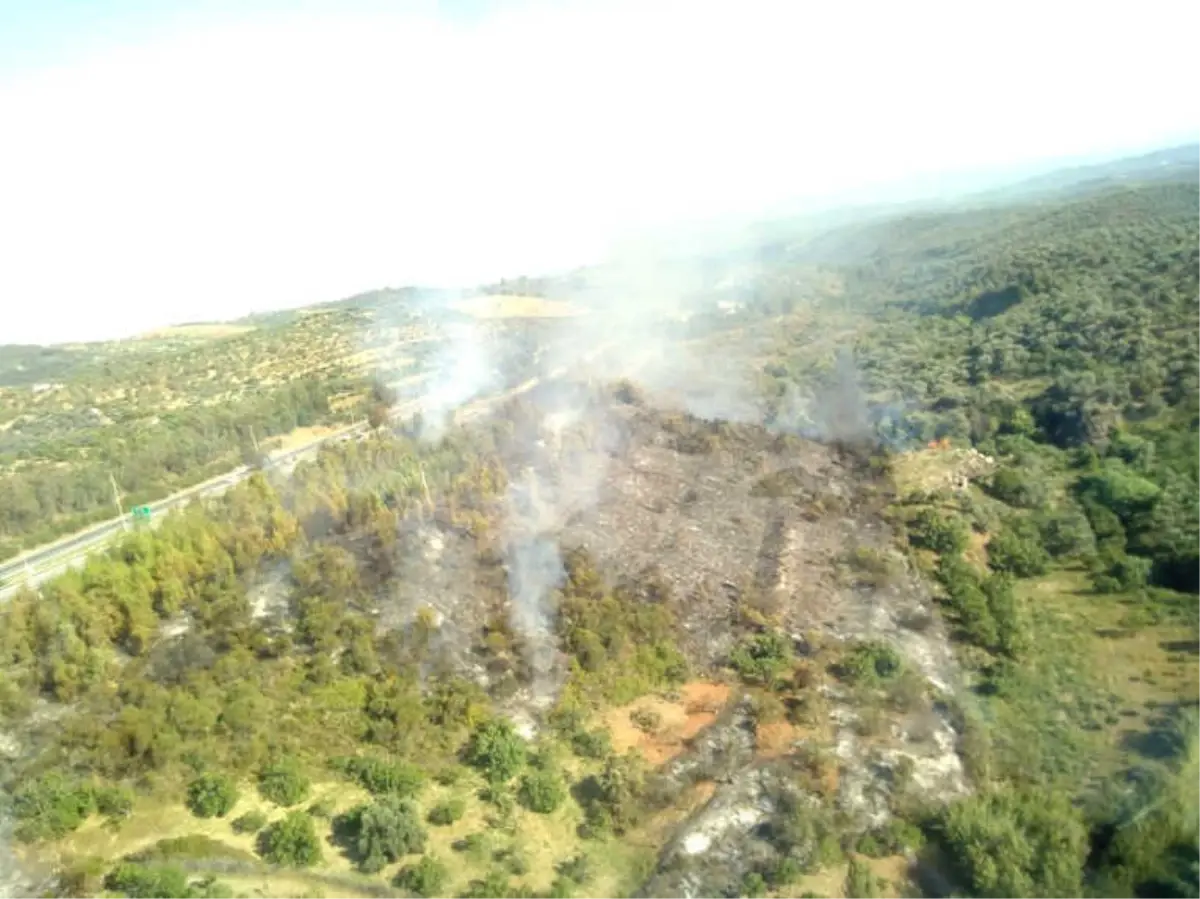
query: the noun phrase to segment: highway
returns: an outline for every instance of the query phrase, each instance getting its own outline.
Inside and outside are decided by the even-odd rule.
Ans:
[[[0,565],[0,601],[6,599],[25,586],[33,587],[80,563],[92,553],[106,546],[132,524],[130,514],[110,519],[26,552]],[[165,513],[198,498],[220,494],[249,477],[254,470],[247,466],[241,466],[226,473],[187,488],[149,505],[152,511],[152,522],[161,519]],[[288,471],[301,459],[313,455],[326,443],[366,436],[370,430],[367,422],[360,422],[333,432],[296,448],[271,454],[265,468]],[[515,387],[468,404],[455,412],[454,421],[465,422],[485,414],[498,404],[530,390],[543,381],[558,379],[567,373],[569,366],[562,365],[544,375],[531,378]],[[391,412],[392,421],[405,420],[421,410],[422,400],[416,399],[397,405]],[[613,343],[609,342],[584,355],[580,361],[591,362]]]
[[[93,552],[104,547],[125,530],[132,527],[131,516],[126,515],[113,518],[24,553],[0,565],[0,600],[6,599],[23,586],[34,586],[61,573],[69,567],[80,562]],[[185,489],[148,505],[152,511],[152,522],[169,511],[198,498],[219,494],[249,477],[254,470],[247,466],[240,466],[228,472]],[[293,449],[274,453],[269,458],[267,469],[287,466],[316,453],[321,446],[331,441],[367,434],[367,423],[356,423]]]

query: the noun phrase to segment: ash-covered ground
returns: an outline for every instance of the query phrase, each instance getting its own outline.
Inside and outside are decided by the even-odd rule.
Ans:
[[[887,821],[900,784],[931,802],[968,790],[957,748],[959,737],[941,700],[957,685],[955,661],[925,586],[896,546],[882,512],[893,496],[886,458],[868,447],[825,444],[753,425],[699,420],[626,383],[604,387],[553,381],[495,411],[488,440],[505,464],[509,492],[488,511],[486,527],[457,527],[440,514],[409,525],[381,606],[380,626],[398,627],[426,608],[438,661],[477,678],[529,726],[552,703],[567,663],[554,646],[555,599],[565,553],[584,548],[609,583],[641,591],[645,602],[669,602],[679,626],[678,642],[699,674],[719,672],[749,619],[772,622],[793,638],[799,657],[809,656],[816,673],[808,689],[820,698],[818,721],[786,731],[782,752],[774,733],[772,751],[765,754],[745,706],[734,703],[686,755],[658,773],[670,794],[705,778],[718,781],[710,802],[679,828],[648,888],[651,894],[702,895],[731,888],[771,850],[761,834],[785,804],[832,801],[849,826],[864,832]],[[820,646],[879,640],[896,648],[912,674],[905,698],[863,710],[863,695],[827,675]],[[833,799],[797,788],[794,767],[820,752],[835,767]],[[702,759],[710,744],[723,746],[713,765]],[[489,653],[490,642],[509,649]]]

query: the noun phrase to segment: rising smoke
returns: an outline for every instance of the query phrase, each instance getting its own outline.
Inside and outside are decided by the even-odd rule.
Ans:
[[[655,399],[704,419],[765,424],[766,408],[755,383],[756,369],[750,351],[726,340],[715,354],[710,343],[688,338],[688,323],[696,314],[714,315],[710,271],[686,261],[631,253],[553,299],[570,302],[584,314],[542,323],[539,358],[518,357],[518,367],[503,349],[503,330],[454,316],[440,325],[444,343],[434,356],[420,403],[427,438],[438,439],[457,412],[473,400],[524,386],[521,421],[514,423],[513,458],[506,459],[510,485],[506,494],[503,539],[512,628],[521,636],[533,678],[535,706],[553,700],[563,674],[554,639],[554,596],[566,573],[557,537],[571,517],[596,505],[604,485],[610,455],[619,443],[618,425],[580,382],[632,381]],[[835,364],[833,390],[818,396],[790,396],[771,424],[778,430],[842,439],[863,434],[868,425],[850,357],[842,355]],[[725,283],[752,285],[757,272],[752,264],[722,272]]]

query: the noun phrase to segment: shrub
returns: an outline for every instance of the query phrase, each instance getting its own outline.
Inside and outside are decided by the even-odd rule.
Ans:
[[[770,686],[792,662],[792,644],[790,638],[777,630],[767,630],[752,635],[743,639],[730,654],[730,663],[743,679]]]
[[[395,796],[386,796],[370,804],[359,805],[336,820],[334,829],[339,842],[345,844],[363,872],[374,873],[405,855],[422,852],[425,844],[426,834],[420,823],[416,810],[411,803]]]
[[[1011,573],[1018,577],[1032,577],[1045,573],[1049,563],[1049,556],[1041,542],[1041,536],[1035,524],[1027,518],[1013,518],[1008,521],[1005,527],[992,537],[987,546],[989,566],[995,570]]]
[[[465,750],[466,762],[483,771],[488,780],[493,783],[505,783],[518,772],[525,762],[526,751],[524,741],[514,730],[511,723],[501,718],[492,718],[476,727],[472,733]]]
[[[448,868],[438,859],[428,855],[423,855],[416,864],[404,866],[395,877],[394,884],[407,892],[423,897],[441,896],[448,876]]]
[[[1026,470],[1022,470],[1009,466],[998,468],[991,478],[989,492],[1004,503],[1017,508],[1032,509],[1040,507],[1046,501],[1047,491],[1044,482],[1033,476]]]
[[[367,757],[345,757],[333,760],[332,766],[341,773],[355,781],[373,795],[392,795],[407,797],[415,795],[424,784],[424,775],[417,767],[403,762],[390,762],[379,758],[366,756]]]
[[[900,674],[903,664],[899,655],[888,645],[874,640],[855,645],[841,662],[840,673],[845,679],[854,684],[875,685],[891,680]]]
[[[1131,592],[1145,587],[1149,579],[1152,566],[1151,560],[1116,552],[1104,553],[1092,573],[1093,589],[1099,593],[1116,593]]]
[[[258,843],[260,855],[270,863],[282,866],[299,868],[310,867],[321,862],[322,856],[320,844],[311,818],[302,812],[294,811],[268,826],[260,833]]]
[[[196,894],[188,887],[187,877],[183,870],[173,866],[151,866],[130,862],[120,862],[105,878],[105,889],[136,899],[190,899]]]
[[[547,770],[535,770],[524,774],[518,792],[518,801],[526,808],[540,814],[549,814],[556,810],[566,798],[566,790],[561,778],[555,772]]]
[[[580,853],[556,865],[556,873],[561,877],[577,885],[582,885],[591,880],[592,874],[591,864],[587,856]]]
[[[461,778],[462,770],[459,766],[450,765],[440,769],[435,773],[434,778],[435,782],[443,786],[454,786]]]
[[[455,797],[433,807],[428,813],[427,820],[432,824],[438,826],[449,826],[460,820],[465,812],[465,802],[460,798]]]
[[[643,708],[639,708],[630,713],[630,720],[634,726],[646,733],[655,733],[662,725],[662,715],[653,709]]]
[[[958,517],[947,517],[930,508],[922,508],[908,525],[909,541],[915,546],[928,549],[941,555],[955,555],[962,552],[968,544],[968,529]]]
[[[593,730],[579,729],[572,734],[571,747],[573,752],[582,758],[597,759],[603,758],[610,754],[612,750],[611,736],[606,729],[601,728]]]
[[[603,772],[585,779],[577,786],[585,814],[584,836],[596,837],[611,833],[622,834],[640,820],[642,809],[642,798],[645,790],[644,773],[639,760],[635,757],[609,757]]]
[[[973,896],[1081,896],[1083,866],[1088,850],[1088,834],[1082,818],[1067,797],[1042,790],[1026,792],[994,792],[951,804],[942,814],[934,830],[948,858],[957,868],[957,874]]]
[[[1018,657],[1028,644],[1028,633],[1015,598],[1012,578],[1005,574],[995,574],[986,579],[981,587],[987,603],[987,609],[994,626],[994,639],[989,643],[984,643],[985,647],[1013,658]]]
[[[246,813],[233,820],[231,826],[235,833],[244,834],[249,834],[256,833],[263,829],[268,823],[268,818],[263,812],[255,810]]]
[[[919,827],[894,817],[888,823],[865,834],[858,840],[855,849],[858,853],[873,857],[884,857],[918,849],[924,844],[924,836]]]
[[[879,882],[868,865],[860,860],[852,857],[850,860],[844,886],[844,895],[858,899],[874,899],[881,894]]]
[[[102,815],[112,818],[123,818],[128,816],[132,811],[134,800],[132,793],[125,789],[117,787],[101,787],[94,790],[94,797],[97,811]]]
[[[327,798],[316,801],[308,807],[307,812],[311,817],[322,819],[331,819],[334,813],[334,802]]]
[[[144,864],[217,859],[232,859],[240,861],[253,861],[253,856],[233,847],[222,841],[202,834],[190,834],[184,836],[160,839],[152,845],[128,856],[128,860]]]
[[[1095,550],[1095,537],[1088,519],[1078,507],[1073,504],[1067,508],[1057,509],[1039,516],[1036,521],[1044,548],[1054,559],[1075,556],[1085,556]]]
[[[501,871],[492,870],[484,878],[472,880],[465,891],[461,896],[465,899],[504,899],[511,896],[523,894],[515,889],[510,881],[509,875]]]
[[[96,810],[95,795],[89,787],[68,781],[56,774],[49,774],[18,786],[12,798],[12,812],[18,823],[15,829],[15,837],[22,842],[32,842],[60,838],[78,828],[88,816]]]
[[[218,773],[202,773],[190,782],[187,792],[187,805],[194,815],[202,818],[223,817],[237,804],[238,792],[232,779]]]
[[[295,805],[305,800],[310,793],[310,782],[295,759],[283,758],[271,763],[260,772],[258,779],[258,790],[262,797],[275,804],[286,807]]]

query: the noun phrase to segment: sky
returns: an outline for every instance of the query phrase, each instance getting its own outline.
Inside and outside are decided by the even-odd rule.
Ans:
[[[224,319],[404,284],[463,286],[593,262],[628,234],[725,216],[750,216],[781,204],[976,171],[1073,156],[1132,152],[1196,139],[1200,126],[1193,95],[1191,3],[1144,0],[1134,7],[1024,0],[999,3],[600,0],[434,3],[129,0],[0,0],[0,343],[109,339],[176,322]]]

